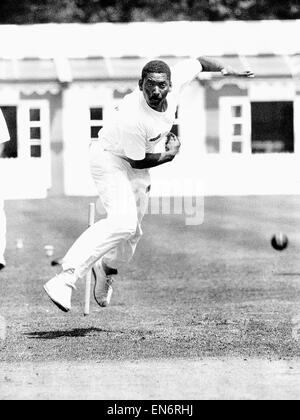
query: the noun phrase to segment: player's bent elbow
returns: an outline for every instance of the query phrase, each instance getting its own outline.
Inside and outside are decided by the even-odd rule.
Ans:
[[[145,169],[145,166],[144,165],[145,159],[139,160],[135,160],[129,159],[129,162],[132,168],[135,169]]]
[[[136,169],[136,161],[131,159],[129,159],[129,162],[132,168],[135,169]]]

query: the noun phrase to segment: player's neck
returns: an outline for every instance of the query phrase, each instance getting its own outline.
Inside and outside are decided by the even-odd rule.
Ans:
[[[166,99],[164,99],[159,105],[155,107],[151,106],[148,104],[150,107],[152,109],[158,112],[164,112],[166,111],[168,107],[168,103]]]

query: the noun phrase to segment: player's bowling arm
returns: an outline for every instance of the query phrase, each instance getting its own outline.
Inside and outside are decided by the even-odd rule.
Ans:
[[[210,58],[204,57],[200,56],[202,57],[198,57],[198,61],[199,61],[202,67],[202,71],[207,72],[220,72],[224,69],[224,65],[222,64],[218,61]]]
[[[221,72],[223,76],[244,77],[254,77],[254,73],[251,71],[245,71],[241,72],[236,70],[229,66],[224,66],[220,61],[202,56],[198,58],[198,60],[202,67],[202,71],[207,72]]]
[[[176,154],[173,152],[165,152],[163,153],[148,153],[143,160],[134,160],[127,158],[126,159],[134,169],[149,169],[166,163],[171,161],[175,158]]]

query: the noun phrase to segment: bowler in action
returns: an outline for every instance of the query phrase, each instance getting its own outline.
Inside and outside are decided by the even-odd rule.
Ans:
[[[238,72],[231,68],[224,67],[220,62],[203,57],[196,59],[186,59],[171,68],[165,62],[158,60],[150,61],[143,69],[137,88],[125,97],[113,115],[107,120],[99,133],[99,137],[90,145],[90,168],[101,201],[107,213],[107,217],[97,222],[84,231],[68,251],[63,259],[62,272],[47,282],[43,287],[50,298],[62,311],[67,312],[71,309],[71,297],[77,281],[85,278],[89,270],[93,270],[95,280],[94,297],[100,307],[109,306],[113,291],[112,284],[117,275],[120,264],[130,261],[134,254],[142,233],[141,223],[147,209],[151,182],[148,169],[172,162],[180,151],[180,140],[169,132],[173,126],[181,88],[193,79],[201,72],[221,72],[224,76],[253,77],[252,71]],[[155,154],[155,147],[161,140],[165,141],[165,152]]]

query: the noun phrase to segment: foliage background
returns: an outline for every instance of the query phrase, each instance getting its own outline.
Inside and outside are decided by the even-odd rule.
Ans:
[[[0,0],[0,24],[25,24],[55,22],[61,23],[78,22],[88,23],[103,22],[157,21],[192,20],[196,21],[207,20],[213,21],[232,20],[290,19],[300,18],[300,0],[171,0],[53,0]]]

